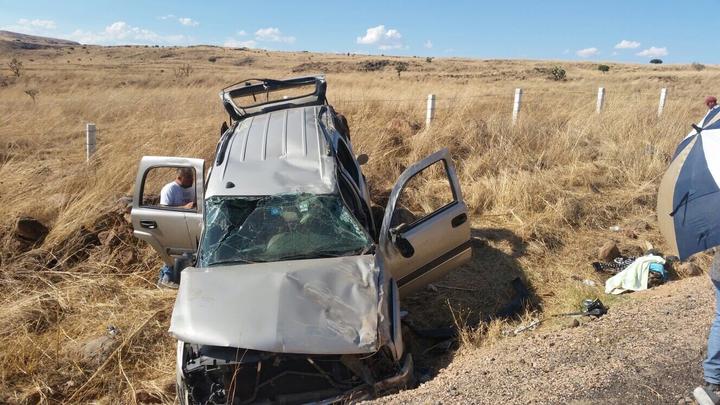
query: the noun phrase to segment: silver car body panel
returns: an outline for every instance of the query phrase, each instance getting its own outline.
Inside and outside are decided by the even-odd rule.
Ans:
[[[143,156],[138,169],[132,203],[131,219],[135,236],[150,244],[166,264],[170,265],[174,264],[174,258],[186,253],[195,253],[202,229],[203,213],[203,198],[204,160],[192,158],[155,156]],[[150,170],[158,168],[179,168],[188,167],[195,169],[196,208],[186,209],[180,207],[152,206],[143,205],[142,198],[145,179]]]
[[[336,164],[328,139],[327,130],[321,121],[321,114],[325,114],[326,106],[309,106],[276,111],[250,117],[241,121],[228,141],[227,147],[221,153],[227,154],[219,159],[221,163],[214,167],[206,188],[205,197],[234,195],[247,196],[275,195],[286,193],[300,193],[329,194],[336,190]]]
[[[401,296],[405,296],[438,279],[452,270],[466,263],[471,259],[470,228],[465,204],[452,160],[447,149],[443,149],[406,168],[391,191],[384,215],[379,237],[379,254],[383,257],[385,269],[391,273],[398,285]],[[419,220],[408,225],[401,235],[414,247],[414,254],[409,257],[403,257],[399,249],[391,239],[390,224],[397,208],[397,202],[406,184],[416,175],[432,165],[441,162],[444,166],[446,175],[453,193],[454,201]]]
[[[280,353],[334,354],[373,353],[384,342],[388,342],[390,331],[382,275],[373,255],[357,256],[222,266],[209,268],[186,268],[182,274],[182,279],[172,315],[170,331],[178,340],[206,345],[232,347]]]

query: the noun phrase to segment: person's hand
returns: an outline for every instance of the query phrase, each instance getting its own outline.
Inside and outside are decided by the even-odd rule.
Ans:
[[[194,202],[190,202],[182,206],[183,208],[187,209],[191,209],[195,208],[195,202],[193,201]]]

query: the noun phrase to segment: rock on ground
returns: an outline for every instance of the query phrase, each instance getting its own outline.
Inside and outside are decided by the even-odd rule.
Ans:
[[[598,259],[605,262],[610,262],[621,255],[621,253],[617,245],[614,241],[608,241],[599,249],[598,254]]]
[[[15,235],[22,240],[29,242],[39,242],[46,236],[49,231],[48,228],[36,219],[29,217],[22,217],[17,220],[15,231]]]

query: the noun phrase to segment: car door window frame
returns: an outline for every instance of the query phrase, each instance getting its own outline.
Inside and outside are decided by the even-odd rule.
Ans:
[[[409,183],[417,176],[421,174],[426,170],[436,164],[441,163],[443,164],[445,178],[451,191],[453,197],[453,201],[449,202],[429,213],[411,223],[407,224],[405,229],[409,231],[436,216],[456,205],[461,201],[458,198],[458,190],[455,189],[450,172],[447,161],[443,158],[429,165],[422,170],[416,173],[405,182],[398,195],[401,196]],[[391,227],[396,226],[401,224],[394,224],[391,219]],[[393,210],[393,211],[397,211],[397,200]],[[393,212],[393,219],[396,212]]]
[[[181,212],[186,213],[202,213],[202,210],[200,206],[202,202],[198,203],[197,177],[198,175],[196,168],[192,165],[188,166],[184,165],[154,165],[146,168],[143,174],[142,181],[139,192],[140,196],[139,204],[138,208],[148,209],[152,209]],[[171,169],[188,168],[186,167],[193,168],[194,176],[195,193],[194,197],[196,206],[195,208],[183,208],[174,206],[150,205],[143,204],[145,188],[147,177],[151,170],[163,168],[166,169]]]

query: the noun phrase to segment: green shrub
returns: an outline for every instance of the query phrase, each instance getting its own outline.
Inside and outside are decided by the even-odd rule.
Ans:
[[[701,64],[702,63],[693,62],[691,65],[692,68],[697,71],[700,71],[705,69],[705,65]]]
[[[8,64],[8,66],[13,74],[17,77],[19,77],[22,75],[23,67],[23,63],[16,58],[13,58]]]
[[[660,59],[651,59],[649,62],[649,63],[654,64],[661,64],[664,62]]]
[[[602,64],[598,65],[598,70],[604,73],[608,72],[610,69],[611,68],[607,65]]]
[[[550,71],[551,78],[556,81],[562,81],[566,80],[566,72],[562,67],[558,66],[554,66]]]
[[[408,71],[408,63],[404,62],[399,62],[395,63],[395,69],[399,79],[401,72]]]

